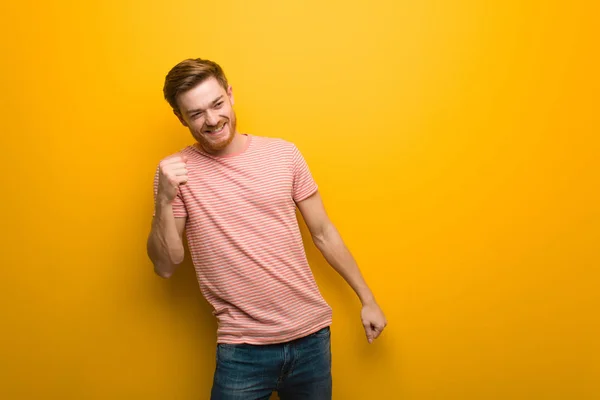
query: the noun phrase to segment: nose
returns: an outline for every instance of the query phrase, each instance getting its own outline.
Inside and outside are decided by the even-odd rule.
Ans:
[[[210,126],[214,126],[217,125],[218,121],[218,116],[215,112],[207,110],[205,114],[205,123]]]

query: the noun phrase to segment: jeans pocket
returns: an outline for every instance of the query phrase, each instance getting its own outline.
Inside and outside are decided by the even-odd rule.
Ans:
[[[221,362],[226,361],[232,357],[236,349],[236,345],[226,344],[221,343],[217,345],[216,352],[216,358],[217,362]]]

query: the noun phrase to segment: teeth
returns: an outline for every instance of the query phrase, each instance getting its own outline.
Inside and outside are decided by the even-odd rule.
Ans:
[[[212,133],[216,133],[220,132],[224,128],[224,124],[220,127],[212,129],[208,129],[207,132]]]

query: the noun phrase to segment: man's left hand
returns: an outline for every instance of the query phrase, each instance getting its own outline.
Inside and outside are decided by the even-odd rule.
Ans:
[[[387,325],[387,321],[381,309],[377,303],[373,302],[364,305],[361,312],[361,317],[367,338],[368,342],[371,343],[377,338],[378,338],[384,329]]]

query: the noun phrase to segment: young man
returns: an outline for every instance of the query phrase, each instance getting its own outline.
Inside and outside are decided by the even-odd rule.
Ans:
[[[362,303],[361,318],[369,343],[380,335],[388,322],[335,227],[328,218],[315,182],[303,157],[295,145],[284,140],[237,133],[232,90],[220,66],[210,60],[188,59],[178,64],[167,74],[163,94],[180,121],[190,132],[196,142],[160,162],[154,181],[155,209],[147,250],[155,271],[160,277],[169,278],[184,258],[183,234],[184,229],[202,294],[213,307],[218,322],[217,341],[217,360],[211,399],[268,399],[274,390],[283,399],[331,399],[332,388],[330,342],[331,309],[320,294],[307,261],[295,211],[297,206],[310,231],[313,241],[328,262],[354,290]]]

